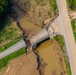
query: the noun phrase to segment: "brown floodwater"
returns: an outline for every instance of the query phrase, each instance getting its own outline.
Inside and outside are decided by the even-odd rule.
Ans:
[[[24,18],[21,19],[20,22],[23,27],[24,28],[30,31],[31,34],[34,34],[40,31],[41,29],[40,25],[36,25],[26,20],[25,16]]]
[[[41,58],[42,60],[43,58],[43,62],[47,64],[44,68],[44,75],[60,75],[61,71],[61,68],[58,58],[57,58],[55,49],[53,48],[53,44],[51,40],[49,40],[51,39],[47,40],[41,43],[40,46],[39,45],[37,49]],[[31,23],[27,21],[26,20],[25,16],[22,20],[20,20],[21,25],[26,29],[30,30],[30,33],[33,34],[34,34],[40,31],[41,30],[41,26],[40,28],[38,24],[38,26],[33,24],[34,23]]]
[[[37,51],[38,51],[41,58],[42,60],[43,58],[43,62],[47,64],[44,68],[44,75],[60,75],[61,71],[61,66],[60,66],[58,58],[57,58],[55,50],[53,48],[53,44],[51,40],[49,40],[51,39],[47,40],[42,43],[41,44],[37,49]]]

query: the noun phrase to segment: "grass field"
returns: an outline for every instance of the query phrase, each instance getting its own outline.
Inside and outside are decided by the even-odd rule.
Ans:
[[[0,44],[1,44],[9,40],[13,40],[18,37],[21,36],[21,32],[19,28],[17,26],[15,22],[11,22],[9,17],[7,17],[7,19],[1,24],[0,25]]]
[[[42,62],[44,63],[47,64],[44,68],[43,74],[46,75],[60,75],[61,71],[61,65],[59,63],[59,58],[57,58],[56,49],[55,47],[54,49],[53,40],[51,39],[52,40],[48,39],[47,40],[40,44],[40,46],[38,46],[37,50],[39,54],[41,60],[42,59],[41,63]],[[61,57],[62,57],[62,56],[61,55]]]
[[[58,35],[54,37],[55,41],[56,39],[59,45],[60,45],[61,49],[63,49],[64,45],[64,41],[62,37],[59,35]]]
[[[26,49],[24,48],[20,49],[20,50],[13,53],[1,59],[0,60],[0,69],[3,69],[1,68],[6,67],[9,61],[25,53],[26,53]]]
[[[71,24],[72,28],[75,41],[76,43],[76,23],[74,19],[71,21]]]
[[[65,50],[64,49],[64,41],[62,37],[63,36],[58,35],[53,38],[59,43],[57,44],[59,44],[64,55],[65,63],[66,61],[66,66],[68,74],[68,75],[72,75],[71,72],[70,66],[68,60],[67,54]]]

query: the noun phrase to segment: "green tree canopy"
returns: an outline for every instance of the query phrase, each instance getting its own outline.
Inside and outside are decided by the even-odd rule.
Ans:
[[[5,8],[6,6],[7,8],[8,2],[5,0],[0,0],[0,12],[3,12]]]
[[[67,0],[70,8],[74,10],[76,10],[76,0]]]
[[[2,16],[9,12],[10,7],[11,5],[10,0],[0,0],[0,20]]]

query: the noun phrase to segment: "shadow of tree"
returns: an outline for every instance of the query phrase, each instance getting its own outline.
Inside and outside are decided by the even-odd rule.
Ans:
[[[9,16],[7,16],[3,18],[0,20],[0,31],[6,27],[8,25],[12,23],[12,22]]]

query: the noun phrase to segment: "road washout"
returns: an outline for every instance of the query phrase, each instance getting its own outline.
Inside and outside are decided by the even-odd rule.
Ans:
[[[3,74],[6,75],[11,75],[9,74],[14,75],[12,74],[17,75],[56,75],[54,74],[59,75],[67,75],[66,72],[65,66],[65,62],[61,59],[58,57],[62,57],[63,59],[63,56],[59,54],[61,54],[61,52],[58,52],[60,47],[58,46],[56,42],[53,41],[55,40],[52,40],[48,39],[50,40],[45,40],[45,41],[40,43],[36,50],[35,49],[33,53],[33,51],[29,51],[27,54],[13,60],[8,64],[8,68],[9,68],[9,64],[10,65],[10,69],[9,70],[7,69],[5,73]],[[32,34],[34,34],[41,30],[41,28],[36,25],[36,26],[31,23],[27,21],[26,21],[25,17],[21,20],[20,21],[20,22],[23,27],[23,28],[27,28],[30,32]],[[59,62],[62,61],[61,63]],[[61,66],[62,65],[64,66]]]

